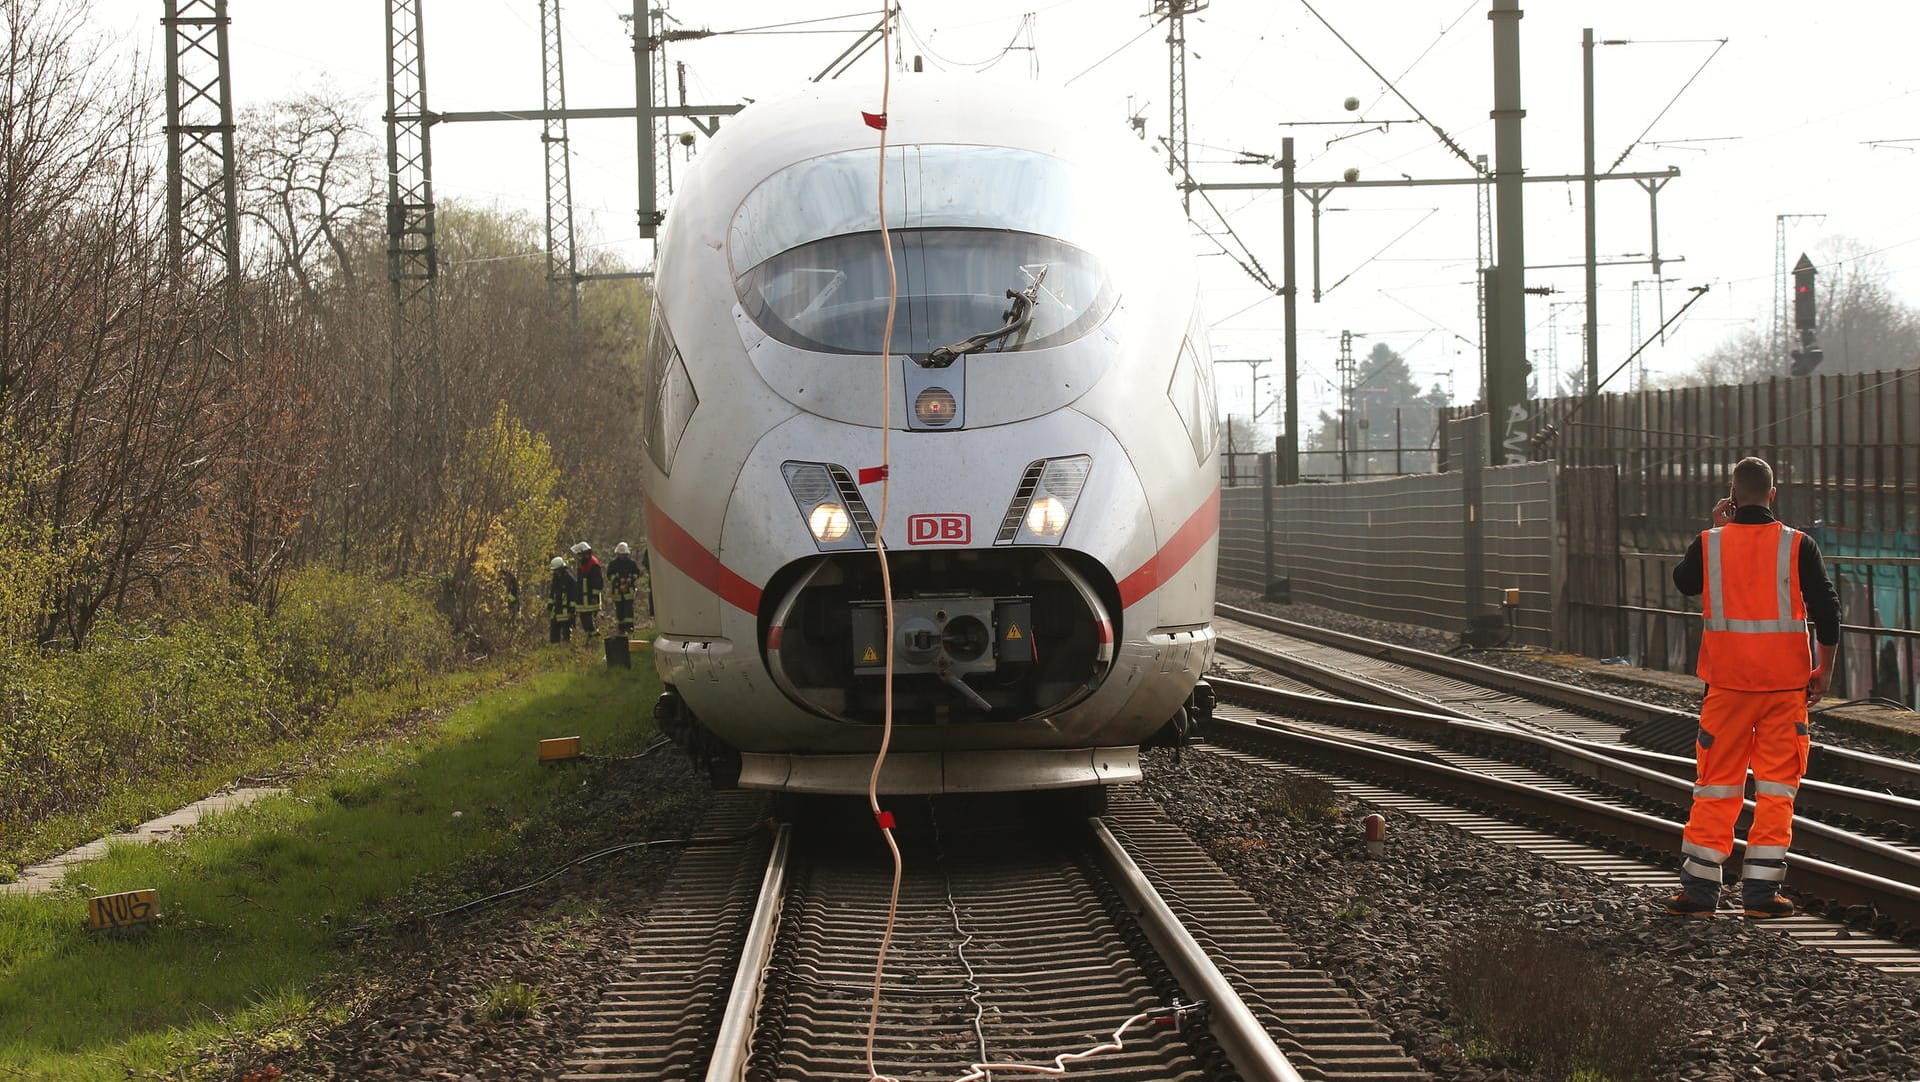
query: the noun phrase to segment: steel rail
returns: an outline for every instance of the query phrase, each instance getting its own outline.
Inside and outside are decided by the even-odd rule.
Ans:
[[[1559,745],[1580,750],[1583,756],[1553,765],[1580,770],[1596,780],[1634,788],[1647,795],[1667,798],[1681,786],[1654,785],[1651,789],[1624,777],[1609,776],[1605,764],[1630,764],[1669,776],[1691,786],[1697,767],[1692,759],[1629,745],[1601,743],[1566,734],[1552,736],[1450,712],[1443,705],[1414,709],[1302,693],[1213,676],[1209,682],[1218,692],[1227,691],[1245,701],[1252,695],[1259,705],[1283,710],[1289,714],[1366,725],[1386,725],[1427,737],[1466,736],[1510,746],[1547,747]],[[1796,810],[1854,817],[1860,820],[1884,822],[1910,831],[1920,827],[1920,800],[1808,778],[1801,781],[1795,801]],[[1673,799],[1680,804],[1690,798],[1690,792]],[[1597,769],[1585,770],[1580,763],[1593,763]],[[1797,815],[1796,824],[1809,821]]]
[[[781,823],[775,837],[755,909],[753,913],[705,1077],[706,1082],[740,1082],[745,1077],[765,969],[772,954],[783,902],[791,848],[791,824]]]
[[[1239,1076],[1249,1082],[1303,1082],[1298,1074],[1234,988],[1186,928],[1109,829],[1097,816],[1088,820],[1096,843],[1095,857],[1161,959],[1187,994],[1206,1000],[1209,1006],[1207,1027],[1231,1061]]]
[[[1351,651],[1382,660],[1636,726],[1656,721],[1697,727],[1697,714],[1435,653],[1317,627],[1248,609],[1219,603],[1215,613],[1261,629]],[[1817,764],[1823,761],[1838,769],[1881,784],[1920,791],[1920,763],[1814,742],[1812,753]],[[1406,702],[1407,693],[1384,689]],[[1412,708],[1434,712],[1434,703]],[[1229,644],[1224,635],[1219,640],[1223,649]]]
[[[1628,762],[1610,753],[1608,746],[1513,729],[1498,724],[1432,715],[1424,717],[1390,708],[1370,708],[1365,703],[1346,703],[1350,717],[1362,719],[1362,724],[1382,724],[1423,730],[1422,735],[1459,734],[1530,751],[1542,764],[1683,808],[1691,805],[1693,781],[1690,773],[1682,778],[1653,767]],[[1796,848],[1803,854],[1821,856],[1844,866],[1897,881],[1920,884],[1920,853],[1796,814],[1793,821]],[[1324,708],[1327,699],[1236,681],[1213,680],[1216,692],[1229,701],[1239,700],[1264,709],[1309,712]],[[1529,756],[1509,753],[1516,765],[1530,766]],[[1747,798],[1742,805],[1750,815],[1755,803]]]
[[[1556,792],[1455,767],[1437,760],[1297,729],[1278,719],[1245,721],[1216,714],[1211,726],[1245,742],[1306,752],[1344,767],[1410,785],[1429,785],[1469,798],[1494,802],[1516,813],[1541,817],[1657,850],[1674,848],[1683,825],[1654,815],[1580,795]],[[1808,856],[1794,856],[1791,865],[1795,885],[1810,894],[1842,905],[1867,905],[1879,913],[1910,924],[1920,923],[1920,885]],[[1658,772],[1614,762],[1611,768],[1659,784]],[[1247,688],[1268,692],[1256,684],[1227,689],[1237,694]],[[1734,859],[1743,855],[1745,843],[1736,839]],[[1818,823],[1796,823],[1796,830],[1812,830]]]

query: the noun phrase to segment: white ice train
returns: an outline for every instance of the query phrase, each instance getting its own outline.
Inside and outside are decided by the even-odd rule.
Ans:
[[[646,360],[647,522],[658,624],[653,654],[666,686],[655,718],[724,784],[810,792],[863,792],[881,733],[885,636],[876,536],[890,554],[895,620],[894,736],[881,790],[914,793],[1070,788],[1137,779],[1141,745],[1182,738],[1212,707],[1200,678],[1212,656],[1220,474],[1214,392],[1194,259],[1165,169],[1125,128],[1058,89],[915,73],[894,79],[888,122],[886,213],[899,285],[890,359],[880,359],[888,291],[877,201],[878,134],[861,115],[877,107],[877,84],[824,83],[791,100],[751,104],[709,145],[679,191],[661,240]],[[883,362],[891,372],[890,507],[879,521]]]

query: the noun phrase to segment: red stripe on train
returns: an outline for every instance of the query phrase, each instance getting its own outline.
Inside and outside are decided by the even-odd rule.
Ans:
[[[1127,608],[1151,593],[1181,569],[1218,530],[1220,493],[1217,487],[1207,499],[1173,535],[1164,546],[1139,568],[1118,583],[1118,592],[1122,607]]]
[[[695,538],[672,519],[649,497],[646,503],[650,551],[670,562],[700,585],[736,608],[757,615],[762,593],[761,589],[728,568]]]

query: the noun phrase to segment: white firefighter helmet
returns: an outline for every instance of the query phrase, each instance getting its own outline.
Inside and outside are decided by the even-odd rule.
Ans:
[[[616,555],[629,555],[631,550],[627,542],[622,541],[616,544],[614,551]]]
[[[558,570],[566,567],[567,561],[562,557],[556,556],[550,560],[549,567],[553,570]]]
[[[591,551],[591,545],[583,540],[572,545],[569,551],[577,555]]]

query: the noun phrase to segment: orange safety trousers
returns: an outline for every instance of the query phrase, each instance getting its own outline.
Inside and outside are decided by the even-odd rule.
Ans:
[[[1696,749],[1696,784],[1682,848],[1687,857],[1686,870],[1697,877],[1720,881],[1719,865],[1732,853],[1735,824],[1743,807],[1746,775],[1750,765],[1755,781],[1755,809],[1747,837],[1745,879],[1778,880],[1784,876],[1784,859],[1791,840],[1794,796],[1806,769],[1809,750],[1806,697],[1804,689],[1753,692],[1709,687],[1702,707]]]

